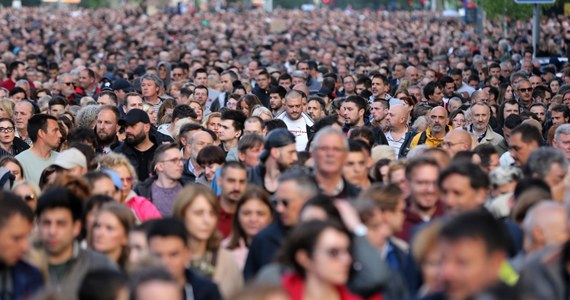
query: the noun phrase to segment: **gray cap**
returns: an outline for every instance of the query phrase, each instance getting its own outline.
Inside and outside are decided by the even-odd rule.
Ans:
[[[278,148],[286,146],[291,144],[295,144],[296,142],[295,136],[285,128],[278,128],[271,131],[265,138],[264,145],[264,149],[261,153],[259,157],[261,161],[265,161],[268,157],[271,149],[274,148]]]

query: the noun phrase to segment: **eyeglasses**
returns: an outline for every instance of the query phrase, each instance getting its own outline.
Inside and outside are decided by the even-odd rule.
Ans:
[[[73,84],[73,82],[64,82],[63,84],[68,86],[72,86]]]
[[[533,89],[531,88],[519,88],[518,90],[521,92],[532,92]]]
[[[342,255],[346,255],[350,256],[351,255],[349,250],[348,248],[344,248],[333,247],[329,248],[324,248],[319,250],[324,253],[328,256],[335,259],[341,257]]]
[[[272,205],[275,207],[276,207],[280,204],[284,206],[283,207],[287,208],[289,204],[290,200],[286,199],[281,199],[273,198],[271,201]]]
[[[182,163],[184,161],[183,158],[172,158],[174,159],[164,160],[160,162],[170,162],[176,164]]]
[[[0,127],[0,132],[7,133],[12,133],[14,131],[14,127]]]
[[[36,196],[33,194],[28,194],[30,195],[26,195],[23,197],[25,201],[32,201],[36,199]]]

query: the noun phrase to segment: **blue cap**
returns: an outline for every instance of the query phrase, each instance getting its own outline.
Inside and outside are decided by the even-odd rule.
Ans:
[[[113,182],[115,186],[118,190],[121,190],[122,188],[122,182],[119,174],[114,171],[110,169],[105,169],[102,171],[110,176],[111,176]]]

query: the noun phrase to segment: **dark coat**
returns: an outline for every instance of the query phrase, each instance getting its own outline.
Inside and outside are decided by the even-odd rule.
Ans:
[[[269,102],[270,98],[269,91],[267,90],[262,90],[257,84],[254,89],[253,88],[252,93],[258,97],[261,102],[263,106],[269,108]]]
[[[44,283],[43,277],[39,269],[24,261],[20,260],[14,266],[8,267],[8,272],[11,272],[11,275],[13,283],[13,290],[12,299],[28,299],[32,296],[43,287]],[[4,299],[5,295],[0,290],[0,298]],[[2,266],[0,266],[0,273],[2,269]]]
[[[196,177],[188,168],[189,163],[190,159],[184,161],[183,170],[181,181],[185,184],[191,183],[195,183],[196,179]]]
[[[261,231],[253,238],[244,268],[244,276],[245,280],[253,279],[258,272],[266,265],[272,262],[277,254],[286,235],[287,229],[277,218],[277,220]]]
[[[191,285],[193,293],[193,300],[221,300],[222,298],[217,285],[210,280],[200,276],[196,274],[191,270],[187,268],[186,273],[187,282]]]
[[[0,157],[7,156],[15,156],[24,151],[28,149],[29,149],[29,145],[20,138],[18,137],[14,137],[12,148],[12,153],[11,153],[7,151],[2,148],[0,148]]]

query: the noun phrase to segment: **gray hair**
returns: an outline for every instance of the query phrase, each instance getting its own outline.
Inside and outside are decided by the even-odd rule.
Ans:
[[[542,147],[535,150],[529,157],[527,164],[529,171],[533,174],[537,174],[540,178],[544,178],[549,172],[553,164],[557,163],[564,171],[568,170],[569,163],[564,153],[558,149],[550,147]]]
[[[489,175],[491,184],[494,187],[502,186],[511,182],[520,180],[523,176],[523,172],[520,168],[513,166],[500,166],[495,169],[491,171]]]
[[[157,87],[164,87],[164,84],[162,80],[156,75],[152,73],[145,73],[141,78],[140,80],[141,84],[143,80],[149,80],[154,81]]]
[[[97,118],[98,112],[99,114],[100,106],[98,105],[87,105],[79,110],[76,117],[76,122],[78,127],[92,128],[92,124]]]
[[[293,167],[280,175],[278,179],[279,184],[286,182],[292,181],[296,184],[299,195],[302,195],[305,201],[315,196],[319,193],[318,185],[314,177],[306,170],[300,167]]]
[[[570,134],[570,124],[561,124],[563,125],[559,125],[555,131],[554,136],[554,140],[557,141],[560,136],[561,135],[565,135]]]
[[[347,139],[343,133],[343,132],[336,128],[329,126],[327,126],[316,133],[314,138],[310,146],[310,151],[313,152],[317,149],[323,137],[331,135],[336,135],[341,137],[343,141],[343,145],[346,151],[348,152],[349,148],[349,144]]]

